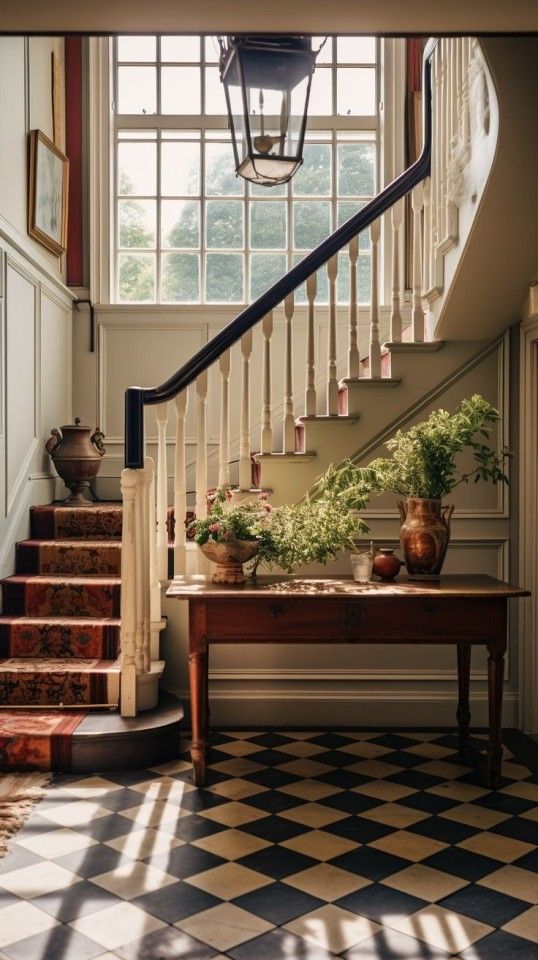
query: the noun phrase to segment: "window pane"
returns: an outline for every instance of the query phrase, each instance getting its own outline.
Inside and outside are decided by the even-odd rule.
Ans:
[[[351,144],[339,144],[337,149],[338,153],[338,196],[359,196],[370,197],[374,195],[375,173],[375,145],[366,143],[355,143]]]
[[[221,82],[218,68],[214,67],[208,67],[205,71],[205,112],[208,114],[214,114],[227,115],[227,108],[223,84]]]
[[[332,115],[332,72],[331,68],[323,67],[316,67],[312,80],[308,111],[309,115]]]
[[[118,145],[118,194],[123,195],[156,195],[156,143],[146,143],[123,142]]]
[[[166,302],[198,302],[200,298],[199,291],[200,258],[199,254],[163,253],[161,263],[162,278],[161,283],[161,301]]]
[[[156,37],[152,36],[121,36],[117,38],[117,49],[118,61],[138,62],[141,61],[155,61],[156,57]]]
[[[208,62],[218,62],[220,55],[219,46],[217,36],[208,36],[204,38],[204,44],[205,60]]]
[[[161,61],[166,62],[174,61],[181,62],[198,62],[200,57],[200,38],[195,36],[187,36],[163,36],[161,39]]]
[[[206,166],[205,171],[206,193],[210,195],[217,195],[240,196],[244,194],[244,180],[236,175],[234,161],[233,151],[231,143],[207,143],[205,149]]]
[[[253,201],[250,205],[250,246],[255,249],[285,249],[287,245],[286,212],[286,203],[282,201]]]
[[[155,301],[155,255],[146,253],[140,254],[119,254],[119,299],[123,302],[150,302]]]
[[[191,115],[200,113],[201,109],[200,73],[200,67],[161,67],[161,113],[166,114],[184,114]]]
[[[152,200],[140,200],[131,199],[118,201],[118,215],[119,247],[154,248],[156,244],[156,203]]]
[[[206,256],[206,302],[243,302],[244,297],[243,288],[243,256],[239,254],[227,254],[211,253]]]
[[[200,247],[200,202],[195,200],[188,201],[166,200],[161,202],[161,243],[163,248]]]
[[[186,196],[200,194],[200,144],[185,142],[174,142],[168,141],[161,144],[161,193],[165,196]]]
[[[118,113],[123,114],[155,114],[157,109],[156,94],[156,67],[123,67],[119,66],[118,71]]]
[[[208,247],[242,248],[244,243],[243,232],[243,203],[239,201],[217,200],[211,200],[206,202],[206,243]]]
[[[276,254],[252,254],[250,258],[250,299],[254,300],[267,290],[268,288],[285,274],[287,270],[285,254]]]
[[[375,37],[339,37],[337,40],[337,58],[339,63],[374,63],[376,59],[376,44]]]
[[[287,196],[288,192],[288,183],[279,184],[269,187],[253,183],[249,183],[249,195],[253,197],[268,197]]]
[[[327,196],[331,194],[331,146],[327,144],[305,144],[304,151],[304,161],[292,181],[294,195],[323,195]]]
[[[297,201],[293,203],[294,225],[294,247],[300,249],[312,249],[331,233],[331,202],[317,201]]]
[[[365,206],[365,202],[361,201],[349,202],[351,201],[338,202],[337,211],[338,226],[342,225],[356,213]],[[360,234],[359,241],[359,249],[369,249],[370,245],[370,231],[367,229]]]
[[[328,278],[326,266],[324,266],[317,271],[317,286],[315,302],[319,304],[324,304],[328,303]],[[306,288],[305,282],[295,291],[295,302],[302,304],[307,303]],[[302,260],[305,256],[305,252],[293,254],[292,261],[294,265]]]
[[[313,51],[319,50],[320,51],[316,58],[316,63],[320,64],[325,63],[332,63],[333,47],[333,41],[332,37],[314,36],[312,38],[312,47]],[[323,41],[327,41],[324,44]]]
[[[337,68],[337,113],[341,115],[350,115],[357,116],[376,115],[376,81],[374,68]]]

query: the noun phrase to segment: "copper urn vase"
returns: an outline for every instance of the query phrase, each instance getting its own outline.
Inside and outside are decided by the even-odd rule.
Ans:
[[[72,494],[65,502],[71,506],[85,505],[92,501],[86,494],[90,488],[90,482],[98,473],[105,450],[103,443],[104,435],[98,428],[90,436],[91,428],[80,424],[80,418],[75,418],[74,424],[64,425],[59,429],[55,428],[51,431],[51,435],[45,446],[47,452],[51,457],[58,474]]]
[[[450,522],[454,509],[453,505],[442,506],[440,499],[410,498],[405,501],[398,501],[398,507],[402,524],[400,532],[400,542],[409,578],[415,580],[439,580],[450,537]]]

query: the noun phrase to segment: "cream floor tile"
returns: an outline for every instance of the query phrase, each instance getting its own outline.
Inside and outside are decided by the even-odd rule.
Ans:
[[[286,877],[285,883],[304,892],[323,900],[331,902],[369,885],[372,881],[357,874],[353,874],[329,863],[321,863],[296,874]]]
[[[381,779],[402,772],[403,768],[399,766],[380,760],[369,759],[349,765],[346,769],[364,776],[374,779]]]
[[[361,817],[367,819],[397,828],[402,829],[428,818],[430,814],[392,802],[388,802],[361,813]]]
[[[39,934],[58,926],[58,922],[53,917],[29,903],[19,902],[6,907],[0,910],[0,948],[12,943]]]
[[[315,777],[322,774],[329,772],[332,768],[328,765],[309,758],[301,758],[280,764],[277,768],[292,775],[303,778]]]
[[[158,800],[148,800],[148,801],[122,811],[121,815],[133,821],[139,828],[146,827],[152,827],[156,828],[165,823],[176,822],[183,817],[190,815],[190,810],[183,810],[176,803]]]
[[[502,812],[493,810],[470,803],[463,803],[441,813],[440,816],[446,819],[458,822],[479,829],[486,830],[508,819],[510,815]]]
[[[538,803],[538,784],[523,781],[513,783],[501,790],[501,792],[511,796],[515,796]]]
[[[168,776],[179,773],[185,773],[191,769],[192,769],[192,762],[182,759],[180,760],[174,760],[151,767],[150,770],[160,775]]]
[[[222,743],[218,745],[219,752],[222,752],[234,757],[242,757],[252,755],[266,749],[258,744],[254,744],[247,740],[238,740],[232,740],[226,743]]]
[[[184,841],[166,832],[147,827],[141,830],[135,830],[125,835],[104,842],[109,846],[134,859],[143,860],[153,855],[164,853],[183,845]]]
[[[481,885],[501,893],[538,905],[538,874],[513,865],[507,865],[477,881]]]
[[[475,853],[495,859],[505,863],[510,863],[534,849],[534,845],[487,831],[482,831],[460,842],[457,846]]]
[[[223,730],[221,732],[223,736],[227,736],[231,739],[235,738],[237,739],[246,740],[254,738],[259,736],[261,731],[257,730],[244,731],[238,730]]]
[[[489,790],[469,784],[448,781],[427,789],[425,793],[429,793],[464,803],[468,803],[485,795]]]
[[[143,795],[145,800],[169,801],[180,805],[183,797],[197,789],[191,784],[165,776],[161,776],[132,786],[131,789]]]
[[[468,881],[462,879],[419,863],[413,863],[412,865],[386,878],[382,881],[385,885],[430,902],[435,902],[468,885]]]
[[[319,828],[338,821],[348,816],[349,814],[330,808],[314,802],[312,802],[281,812],[280,816],[291,821],[302,824],[308,827]]]
[[[231,900],[268,885],[273,882],[270,877],[236,863],[230,862],[190,877],[184,881],[223,900]]]
[[[356,848],[360,845],[352,841],[324,831],[312,830],[280,843],[281,846],[322,861],[327,861]]]
[[[44,858],[53,859],[72,852],[88,848],[95,845],[97,841],[83,834],[68,828],[61,828],[34,836],[21,835],[16,844]]]
[[[442,760],[431,760],[412,768],[421,773],[449,780],[458,778],[470,772],[470,768],[466,766],[443,762]]]
[[[71,921],[68,926],[102,946],[108,950],[113,950],[125,944],[142,937],[166,926],[164,922],[147,913],[129,902],[123,902]]]
[[[220,796],[233,800],[238,800],[259,794],[266,791],[268,788],[248,781],[241,778],[233,778],[211,786],[208,791]]]
[[[272,929],[273,925],[234,905],[226,902],[176,923],[175,926],[195,938],[207,944],[215,949],[228,950]]]
[[[245,758],[236,758],[228,760],[220,761],[214,764],[210,764],[210,768],[227,775],[231,777],[240,777],[260,771],[264,769],[262,765]]]
[[[327,797],[335,794],[341,792],[341,789],[332,785],[309,779],[304,779],[278,788],[280,792],[306,800],[311,801],[322,800]]]
[[[414,937],[438,949],[447,951],[451,953],[458,953],[493,931],[492,927],[470,918],[445,909],[437,905],[433,904],[420,910],[408,917],[400,917],[390,921],[390,926],[409,936]]]
[[[507,923],[502,929],[512,934],[529,940],[538,944],[538,906],[534,906]]]
[[[431,742],[423,742],[406,748],[406,752],[419,756],[434,760],[439,760],[454,753],[454,750]]]
[[[367,741],[375,738],[379,736],[379,732],[373,731],[349,731],[341,730],[337,731],[343,736],[348,737],[351,739],[356,740]]]
[[[57,788],[49,794],[49,798],[68,796],[80,799],[95,800],[112,792],[122,789],[121,785],[97,775],[93,775]]]
[[[114,954],[110,952],[105,952],[107,953],[101,954],[96,958],[93,959],[95,960],[118,960],[118,954]],[[217,960],[217,958],[214,958],[214,960]]]
[[[265,848],[271,845],[270,841],[251,835],[243,831],[231,828],[233,829],[223,830],[210,836],[201,838],[192,842],[193,845],[228,860],[233,861]]]
[[[352,743],[343,745],[338,748],[340,752],[346,753],[366,759],[375,759],[392,751],[388,748],[372,742],[364,741],[357,741]]]
[[[80,880],[79,876],[53,862],[43,861],[31,866],[22,868],[0,875],[0,887],[20,898],[27,900],[33,899],[41,895],[61,890],[65,890]]]
[[[399,735],[407,738],[411,740],[423,742],[428,742],[439,738],[439,733],[436,732],[406,731],[399,732]]]
[[[388,802],[396,801],[418,792],[414,789],[388,781],[382,780],[374,780],[374,781],[361,785],[352,788],[352,791],[370,797]]]
[[[312,731],[314,730],[306,731],[285,730],[280,732],[282,735],[299,740],[304,740],[311,739],[319,735],[319,731]]]
[[[506,758],[502,765],[502,772],[505,777],[515,780],[524,780],[529,777],[530,771],[527,767],[514,762],[509,762]]]
[[[323,747],[313,743],[306,739],[295,742],[281,744],[276,748],[280,752],[289,754],[298,758],[308,758],[326,751],[327,747]]]
[[[284,929],[332,953],[337,954],[371,937],[382,929],[380,925],[364,917],[359,916],[332,904],[328,904],[285,925]]]
[[[232,801],[200,812],[200,815],[229,827],[236,827],[269,816],[266,812],[237,801]]]
[[[371,842],[369,846],[400,857],[416,862],[424,859],[447,847],[446,843],[422,836],[404,830],[400,830]]]
[[[125,900],[133,899],[157,889],[162,889],[176,882],[177,878],[141,862],[133,862],[118,866],[115,870],[92,877],[91,882]]]
[[[60,805],[40,810],[40,814],[50,820],[62,826],[71,827],[75,827],[79,825],[86,825],[93,820],[109,815],[110,811],[104,808],[98,804],[89,800],[81,799],[82,800],[66,801]]]
[[[536,822],[538,821],[538,806],[537,806],[525,812],[518,814],[522,817]]]

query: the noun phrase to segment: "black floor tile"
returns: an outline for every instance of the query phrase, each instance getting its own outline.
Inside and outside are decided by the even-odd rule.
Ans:
[[[398,783],[400,785],[419,790],[426,790],[432,787],[437,786],[442,782],[441,778],[429,775],[429,774],[411,769],[407,769],[385,778],[390,782]]]
[[[304,804],[304,800],[278,790],[268,790],[264,792],[245,798],[245,803],[260,810],[265,811],[270,814],[278,814]]]
[[[263,935],[229,950],[226,955],[233,960],[334,960],[334,955],[315,945],[284,930],[273,930]]]
[[[461,960],[538,960],[538,945],[528,940],[511,935],[503,931],[495,931],[465,950],[460,954]]]
[[[440,901],[439,905],[448,910],[454,911],[495,927],[500,927],[528,909],[528,903],[505,895],[476,884],[471,884]]]
[[[472,801],[475,804],[490,809],[509,814],[516,815],[523,813],[535,806],[535,802],[496,791],[492,791]]]
[[[409,866],[409,861],[370,847],[361,847],[331,860],[331,864],[340,868],[367,878],[371,880],[380,880]]]
[[[503,836],[522,841],[538,846],[538,822],[522,817],[514,817],[494,827],[491,831]]]
[[[103,844],[94,846],[55,858],[54,862],[84,878],[88,878],[117,869],[120,865],[133,864],[133,859],[110,847]]]
[[[165,853],[158,854],[146,859],[146,863],[180,879],[192,876],[196,874],[216,867],[227,861],[195,846],[188,844],[171,850]]]
[[[123,960],[178,960],[182,958],[190,960],[208,960],[217,953],[214,949],[194,939],[178,929],[168,926],[145,936],[113,951]]]
[[[279,843],[304,833],[308,832],[308,828],[301,824],[276,816],[269,816],[264,819],[245,824],[241,827],[242,831],[261,838],[273,843]]]
[[[297,782],[297,776],[275,768],[267,768],[250,774],[245,774],[243,778],[253,783],[273,789],[288,785]]]
[[[67,923],[74,919],[122,902],[110,892],[99,886],[86,880],[82,880],[65,889],[42,895],[29,901],[34,905],[62,922]]]
[[[406,828],[409,831],[421,836],[432,838],[450,844],[456,844],[470,837],[476,833],[476,829],[456,821],[452,821],[441,817],[432,816]]]
[[[455,806],[455,801],[432,793],[424,792],[416,792],[398,800],[398,804],[422,811],[433,815],[441,813]]]
[[[381,883],[374,883],[358,891],[352,893],[336,901],[336,905],[351,912],[375,921],[381,924],[387,924],[396,917],[406,917],[426,906],[426,901],[391,888]]]
[[[359,816],[354,816],[326,826],[323,830],[344,838],[349,839],[362,844],[366,844],[386,836],[394,831],[394,828],[386,826],[387,825],[364,819]]]
[[[345,768],[328,771],[322,774],[318,775],[315,779],[323,783],[344,789],[351,789],[369,782],[369,778],[363,775],[360,775]]]
[[[259,872],[276,880],[280,880],[291,875],[307,869],[317,864],[319,861],[281,846],[271,846],[242,858],[237,862],[250,869]]]
[[[458,847],[449,847],[422,861],[425,865],[454,875],[471,882],[476,881],[503,866],[499,861],[476,854]]]
[[[131,901],[135,905],[164,921],[171,924],[205,910],[218,905],[221,901],[217,898],[203,891],[188,883],[180,881],[139,897]]]
[[[235,905],[278,926],[282,925],[302,915],[324,906],[325,902],[282,883],[278,882],[247,894],[234,900]]]
[[[447,960],[453,955],[391,929],[386,928],[373,937],[353,947],[341,954],[342,960]]]

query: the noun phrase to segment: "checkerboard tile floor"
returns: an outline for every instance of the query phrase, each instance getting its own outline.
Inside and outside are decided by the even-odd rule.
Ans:
[[[233,731],[213,733],[207,788],[193,788],[188,751],[173,762],[146,770],[98,776],[58,776],[0,864],[0,956],[9,960],[171,960],[177,958],[192,960],[327,960],[336,956],[351,960],[500,960],[538,960],[538,783],[527,769],[506,753],[500,790],[486,790],[479,775],[461,762],[455,736],[429,732],[393,732]]]

